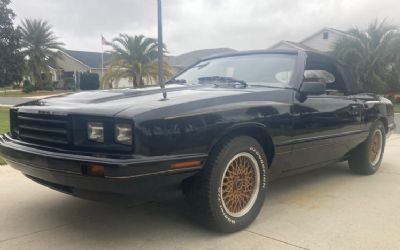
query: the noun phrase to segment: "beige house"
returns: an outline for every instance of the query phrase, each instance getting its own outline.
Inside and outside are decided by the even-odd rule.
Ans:
[[[330,51],[335,43],[337,41],[341,38],[345,36],[350,36],[346,32],[339,30],[331,28],[324,28],[311,35],[299,42],[285,41],[281,41],[271,46],[270,49],[306,49],[313,50],[326,53]]]
[[[104,55],[104,68],[102,68],[102,54],[98,52],[93,52],[70,50],[61,50],[61,58],[57,59],[57,69],[51,68],[52,80],[59,82],[59,87],[64,86],[64,78],[74,78],[76,86],[79,86],[79,77],[80,73],[89,72],[98,74],[101,79],[103,73],[107,72],[107,63],[110,57],[110,55],[106,53]],[[119,87],[127,87],[132,86],[132,83],[127,79],[121,79],[119,83]]]
[[[57,60],[57,69],[50,67],[53,81],[59,82],[59,87],[64,87],[64,78],[74,78],[76,86],[79,86],[79,80],[80,73],[87,72],[97,73],[101,79],[102,74],[106,72],[108,67],[107,63],[110,58],[110,54],[106,53],[104,55],[104,68],[102,68],[102,54],[98,52],[94,52],[70,50],[61,50],[62,57]],[[345,36],[350,36],[346,32],[331,28],[324,28],[298,42],[288,41],[281,41],[271,46],[269,49],[300,49],[313,50],[326,53],[331,50],[332,47],[337,40]],[[193,63],[202,58],[217,54],[229,52],[233,52],[234,50],[227,48],[221,48],[217,49],[209,49],[193,51],[177,56],[168,56],[166,59],[168,64],[170,64],[176,72],[177,72],[189,66]],[[133,87],[132,79],[125,78],[120,80],[118,83],[113,82],[113,87]]]
[[[102,70],[102,54],[98,52],[94,52],[70,50],[61,50],[61,59],[57,59],[57,69],[50,67],[53,82],[59,82],[59,87],[64,87],[64,78],[74,78],[76,86],[79,86],[79,74],[85,72],[97,73],[101,79],[103,73],[107,72],[108,67],[107,63],[110,58],[110,54],[104,52],[104,67]],[[176,73],[204,57],[222,53],[231,52],[235,50],[224,48],[217,49],[209,49],[193,51],[177,56],[167,56],[166,61],[173,69],[173,73]],[[132,87],[133,85],[132,80],[127,78],[119,79],[119,82],[113,82],[113,88],[119,87],[117,88]],[[153,80],[147,80],[147,84],[155,84]]]

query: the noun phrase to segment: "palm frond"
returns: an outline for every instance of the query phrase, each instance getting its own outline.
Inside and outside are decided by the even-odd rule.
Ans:
[[[374,20],[364,31],[356,27],[348,31],[349,36],[345,36],[334,44],[331,55],[335,57],[342,62],[348,65],[366,91],[381,93],[387,90],[390,83],[388,82],[389,70],[400,68],[400,36],[399,27],[388,23],[386,20],[380,21]],[[393,67],[388,66],[393,65]]]
[[[110,67],[105,78],[108,81],[112,80],[117,82],[122,78],[128,78],[132,79],[133,85],[135,87],[143,87],[145,80],[151,80],[149,81],[157,80],[158,70],[157,60],[158,56],[158,47],[157,40],[153,38],[149,38],[142,35],[135,36],[131,36],[127,34],[120,34],[118,37],[113,39],[111,47],[112,47],[111,54],[111,58],[109,62]],[[165,67],[165,76],[169,78],[172,74],[172,68],[166,64]]]
[[[22,52],[25,56],[29,73],[32,77],[34,82],[40,82],[42,73],[48,74],[49,70],[48,65],[56,66],[56,59],[61,57],[60,53],[59,51],[63,49],[64,44],[58,41],[58,39],[52,30],[52,26],[46,21],[39,19],[24,19],[18,29],[21,33],[21,40]]]

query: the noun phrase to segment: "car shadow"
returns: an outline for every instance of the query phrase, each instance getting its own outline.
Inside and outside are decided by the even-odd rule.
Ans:
[[[288,195],[306,186],[315,186],[322,183],[326,183],[328,181],[334,181],[339,178],[345,180],[356,178],[360,178],[360,176],[352,173],[349,168],[347,162],[342,162],[330,166],[312,170],[307,172],[291,176],[281,178],[274,181],[270,183],[270,187],[269,194],[270,198],[276,197],[282,195]]]
[[[50,199],[45,203],[35,203],[36,208],[40,206],[41,211],[47,215],[46,219],[54,225],[60,225],[54,230],[60,230],[64,237],[74,237],[78,235],[88,242],[96,242],[96,244],[110,244],[114,242],[130,244],[147,244],[159,240],[165,242],[165,248],[172,247],[180,239],[190,239],[192,243],[204,244],[204,238],[218,241],[222,235],[208,230],[198,225],[191,220],[193,216],[188,209],[182,196],[177,196],[170,200],[143,203],[129,204],[122,202],[110,204],[109,203],[88,201],[68,196],[61,199]],[[271,183],[268,197],[263,210],[267,210],[269,206],[275,202],[281,202],[286,197],[300,196],[299,191],[308,186],[320,185],[331,180],[348,180],[359,177],[350,173],[345,163],[311,171],[306,173],[277,180]],[[329,185],[325,188],[336,188]],[[274,216],[281,216],[275,212]],[[269,219],[264,217],[258,219]]]

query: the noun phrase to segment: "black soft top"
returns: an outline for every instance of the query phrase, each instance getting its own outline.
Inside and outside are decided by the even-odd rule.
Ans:
[[[315,61],[313,60],[322,62],[327,63],[335,67],[335,70],[337,70],[337,73],[341,75],[343,84],[347,91],[352,94],[356,94],[362,92],[361,88],[357,82],[354,77],[345,65],[341,63],[336,59],[325,54],[318,52],[314,51],[310,51],[304,50],[304,54],[305,53],[307,57],[307,61],[311,60]]]

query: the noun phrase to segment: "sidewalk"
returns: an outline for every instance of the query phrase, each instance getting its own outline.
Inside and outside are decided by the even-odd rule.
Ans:
[[[33,100],[38,99],[35,97],[0,97],[0,106],[12,106],[24,103]]]
[[[1,96],[0,94],[0,107],[10,107],[16,105],[17,105],[34,100],[60,95],[65,94],[68,92],[64,92],[62,93],[58,93],[43,95],[32,96],[26,97],[9,97]]]

